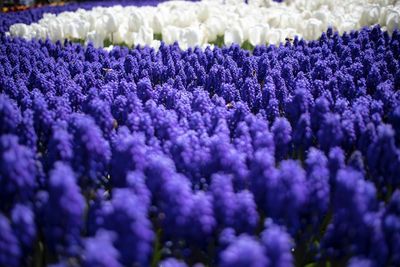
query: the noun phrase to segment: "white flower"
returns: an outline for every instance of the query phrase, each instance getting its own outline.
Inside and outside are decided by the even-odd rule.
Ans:
[[[305,38],[310,40],[315,39],[317,39],[320,35],[325,29],[322,28],[322,23],[320,20],[313,18],[312,18],[308,20],[306,24],[304,35]]]
[[[344,21],[340,24],[340,28],[338,29],[341,34],[345,32],[349,32],[355,28],[356,23],[353,21],[346,20]]]
[[[215,41],[217,38],[217,36],[222,36],[225,32],[226,27],[226,23],[223,18],[214,16],[212,16],[207,20],[205,24],[207,35],[208,40],[211,41]]]
[[[61,24],[56,20],[53,21],[52,20],[48,27],[48,32],[49,36],[48,37],[54,42],[56,42],[58,40],[64,40],[64,28],[62,24]]]
[[[279,31],[275,29],[271,29],[271,30],[267,32],[266,37],[268,43],[271,44],[275,44],[275,45],[279,44],[279,43],[281,39],[281,35],[280,31]]]
[[[10,26],[10,28],[9,33],[10,31],[11,36],[18,37],[23,37],[25,38],[27,34],[28,30],[28,26],[25,24],[21,23],[17,23]]]
[[[269,30],[268,24],[264,25],[258,25],[254,26],[249,29],[249,41],[253,46],[265,44],[266,43],[266,39],[267,33]]]
[[[112,33],[117,31],[119,25],[116,17],[111,13],[106,13],[104,17],[104,23],[105,31],[108,33]]]
[[[125,40],[130,38],[127,36],[129,31],[127,25],[124,25],[120,27],[119,28],[114,34],[113,32],[112,39],[113,43],[117,44],[126,43],[127,40]],[[133,44],[132,42],[131,46]]]
[[[171,44],[180,39],[181,31],[178,27],[172,26],[167,26],[163,28],[162,33],[163,39],[165,43],[170,44]]]
[[[155,33],[161,33],[164,25],[165,23],[163,17],[159,14],[155,14],[153,18],[153,24],[152,22],[153,29]]]
[[[243,32],[240,26],[241,25],[235,25],[235,26],[231,28],[226,30],[224,36],[224,41],[225,45],[230,45],[234,43],[242,44],[244,40]]]
[[[159,48],[161,44],[162,43],[158,40],[153,40],[150,45],[150,47],[154,48],[157,52]]]
[[[111,50],[115,47],[112,45],[109,46],[104,48],[104,50],[106,50],[108,52],[113,51]]]
[[[369,5],[365,7],[364,8],[362,12],[360,20],[360,24],[361,26],[365,26],[372,25],[379,22],[380,14],[380,6],[378,5]]]
[[[201,45],[203,42],[204,35],[204,31],[202,27],[197,26],[193,26],[193,27],[186,28],[182,31],[180,40],[178,41],[181,41],[188,45],[189,47],[193,47],[197,45]]]
[[[389,11],[386,17],[386,24],[387,30],[391,33],[396,29],[398,29],[400,24],[400,16],[398,11],[392,10],[393,11]]]
[[[129,30],[134,32],[138,32],[141,26],[143,26],[145,21],[144,17],[140,11],[141,10],[136,9],[130,14],[129,21]]]
[[[156,7],[115,6],[106,8],[102,7],[96,7],[91,10],[78,9],[74,12],[63,12],[57,15],[51,14],[46,14],[36,23],[29,25],[13,25],[10,29],[10,35],[23,37],[28,39],[35,38],[49,38],[54,41],[68,39],[87,39],[92,41],[98,46],[102,46],[104,39],[109,38],[115,43],[153,45],[153,33],[161,33],[164,41],[170,44],[176,41],[181,42],[181,47],[202,46],[215,41],[218,36],[225,35],[224,40],[225,44],[242,43],[247,40],[253,45],[268,43],[275,44],[295,36],[302,36],[306,39],[316,39],[330,26],[342,32],[354,30],[364,26],[379,24],[390,32],[399,27],[400,1],[390,0],[313,0],[287,0],[283,3],[278,3],[271,0],[249,0],[249,4],[244,4],[242,0],[204,0],[200,2],[172,1],[163,2]]]
[[[103,47],[105,38],[105,35],[100,32],[97,32],[93,31],[88,33],[86,43],[92,42],[95,47]]]
[[[139,31],[137,35],[136,40],[134,40],[134,44],[137,45],[146,46],[144,45],[149,45],[152,43],[153,39],[153,29],[149,27],[142,26],[139,30]]]

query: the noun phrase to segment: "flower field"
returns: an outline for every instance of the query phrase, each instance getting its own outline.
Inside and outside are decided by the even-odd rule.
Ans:
[[[0,13],[0,266],[93,266],[97,267],[142,266],[180,267],[189,266],[253,267],[320,266],[400,266],[400,30],[400,2],[391,0],[351,1],[314,1],[298,0],[276,1],[150,1],[140,0],[72,3],[58,6],[45,6],[17,12]]]

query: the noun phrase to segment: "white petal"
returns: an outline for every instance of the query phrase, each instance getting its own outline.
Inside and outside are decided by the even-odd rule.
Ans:
[[[226,30],[224,36],[224,41],[225,45],[230,45],[234,43],[239,44],[239,45],[243,43],[244,40],[243,35],[242,29],[237,25],[230,29],[228,29]]]

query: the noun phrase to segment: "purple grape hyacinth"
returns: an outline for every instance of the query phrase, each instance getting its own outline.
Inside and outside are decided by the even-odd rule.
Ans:
[[[262,45],[249,52],[236,44],[222,47],[180,49],[178,43],[168,45],[162,42],[158,50],[145,46],[131,48],[117,46],[108,51],[67,41],[57,42],[12,38],[4,34],[14,22],[33,23],[41,18],[44,12],[58,12],[118,3],[129,5],[129,0],[69,4],[61,7],[45,7],[0,15],[0,237],[0,266],[30,266],[39,261],[44,265],[121,266],[202,266],[286,266],[316,264],[363,266],[399,266],[399,233],[400,99],[399,86],[400,34],[397,29],[390,35],[377,26],[341,35],[330,28],[317,41],[307,41],[298,38],[279,45]],[[154,2],[140,0],[140,5]]]

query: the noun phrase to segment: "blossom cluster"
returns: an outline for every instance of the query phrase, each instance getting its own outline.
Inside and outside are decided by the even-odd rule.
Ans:
[[[60,14],[46,14],[36,23],[29,25],[19,23],[11,26],[10,31],[11,36],[17,36],[29,39],[50,39],[54,41],[67,39],[93,43],[97,48],[110,43],[117,44],[124,44],[130,47],[134,45],[147,45],[158,48],[161,39],[168,44],[172,44],[177,40],[183,49],[196,46],[206,46],[210,44],[222,42],[226,45],[248,43],[253,46],[265,44],[278,44],[287,38],[292,39],[296,36],[311,40],[318,38],[327,28],[331,27],[341,33],[367,26],[379,24],[390,32],[397,28],[400,22],[400,5],[398,1],[386,0],[378,0],[366,1],[362,0],[320,1],[296,0],[284,4],[271,1],[251,0],[247,4],[242,0],[204,0],[200,2],[170,1],[159,4],[155,7],[115,6],[105,8],[97,7],[90,10],[79,9],[74,12],[64,12]]]
[[[0,35],[0,266],[133,266],[300,266],[317,263],[341,266],[400,266],[400,32],[396,30],[391,34],[377,26],[341,35],[330,27],[316,42],[296,38],[278,46],[256,46],[252,53],[237,45],[202,49],[198,47],[182,50],[177,42],[171,45],[162,42],[157,50],[148,46],[131,49],[118,46],[110,51],[71,42],[32,41]]]

